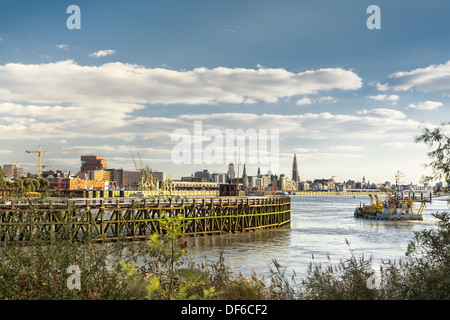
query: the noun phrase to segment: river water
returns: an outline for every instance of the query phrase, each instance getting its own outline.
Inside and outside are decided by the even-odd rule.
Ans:
[[[226,264],[231,267],[235,274],[241,273],[246,276],[251,276],[253,268],[259,277],[267,277],[270,273],[271,259],[276,259],[283,267],[287,267],[286,274],[290,274],[294,271],[301,278],[306,276],[310,262],[326,264],[330,263],[327,256],[331,259],[331,264],[336,264],[351,257],[351,249],[356,256],[372,257],[374,270],[378,270],[378,266],[382,261],[393,260],[397,261],[404,258],[408,243],[413,239],[414,233],[426,229],[436,227],[436,219],[430,214],[437,211],[441,212],[449,210],[447,201],[434,201],[427,205],[423,213],[424,221],[390,221],[361,219],[353,217],[354,209],[362,203],[370,203],[370,198],[366,196],[303,196],[299,195],[291,197],[291,228],[262,230],[253,232],[187,238],[188,244],[188,254],[197,262],[206,261],[217,261],[223,252]],[[384,201],[384,196],[379,198]]]

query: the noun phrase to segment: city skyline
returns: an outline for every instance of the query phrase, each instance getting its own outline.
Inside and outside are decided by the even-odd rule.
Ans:
[[[18,164],[27,172],[37,173],[37,155],[26,154],[25,150],[78,148],[85,151],[48,153],[41,158],[47,169],[62,169],[73,172],[78,168],[81,155],[94,154],[103,156],[111,167],[135,170],[132,155],[140,154],[143,161],[155,170],[170,173],[176,178],[207,168],[212,171],[225,172],[229,162],[225,157],[215,163],[174,164],[172,153],[178,142],[170,139],[176,130],[183,129],[195,140],[194,121],[201,121],[204,133],[210,130],[225,136],[227,130],[278,131],[279,163],[275,173],[291,176],[293,154],[297,158],[299,175],[302,181],[336,176],[338,181],[365,179],[378,182],[393,181],[397,169],[405,173],[404,182],[417,184],[425,171],[421,164],[429,162],[427,146],[413,141],[421,132],[420,126],[436,127],[450,118],[450,35],[447,18],[450,14],[450,5],[441,1],[389,1],[248,1],[58,1],[12,2],[0,1],[0,164]],[[243,158],[237,159],[237,146],[233,145],[235,170],[245,164],[249,176],[259,168],[258,163],[249,164],[250,150],[241,150]],[[366,10],[373,4],[380,8],[381,29],[368,29],[371,16]],[[73,11],[67,12],[71,4],[80,8],[80,29],[69,29]],[[203,150],[214,141],[203,135],[200,146]],[[260,165],[263,172],[271,170],[270,165]]]
[[[270,171],[264,173],[259,166],[254,173],[247,174],[246,163],[243,164],[242,174],[240,174],[240,163],[236,168],[232,162],[227,165],[226,170],[212,171],[206,167],[199,171],[191,172],[186,172],[179,178],[172,179],[175,181],[191,181],[189,179],[200,178],[194,181],[224,183],[240,181],[238,182],[248,186],[251,178],[257,178],[268,177],[269,181],[279,181],[283,177],[295,183],[295,190],[301,191],[306,184],[312,185],[326,181],[342,185],[349,184],[356,184],[361,187],[366,186],[376,187],[396,185],[409,186],[421,187],[426,186],[442,186],[444,182],[438,181],[435,183],[415,184],[403,180],[404,176],[403,172],[397,171],[393,180],[379,181],[371,181],[364,176],[360,179],[335,179],[337,176],[326,177],[320,176],[304,180],[300,179],[297,163],[296,154],[294,154],[292,165],[292,176],[282,172],[275,174]],[[129,175],[133,175],[142,170],[145,165],[139,160],[133,159],[135,163],[139,162],[139,166],[135,166],[135,170],[126,171],[123,167],[115,168],[108,166],[106,159],[98,155],[82,155],[80,158],[80,168],[74,172],[71,172],[62,168],[51,169],[47,170],[43,169],[41,173],[43,178],[48,175],[57,174],[53,177],[71,177],[75,179],[99,180],[104,181],[114,181],[115,179],[110,176],[112,172],[118,171],[125,172]],[[19,167],[15,164],[0,164],[3,168],[4,173],[6,178],[26,177],[30,172],[24,172],[23,168]],[[164,181],[172,178],[170,173],[162,171],[153,170],[149,168],[159,181]],[[141,180],[135,176],[134,180]]]

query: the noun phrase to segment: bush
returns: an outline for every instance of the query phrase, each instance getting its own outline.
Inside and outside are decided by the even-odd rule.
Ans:
[[[377,276],[371,267],[371,259],[357,258],[352,253],[350,258],[335,265],[330,265],[324,268],[319,264],[311,263],[308,276],[297,284],[294,276],[288,280],[285,275],[285,269],[274,259],[269,284],[255,275],[250,278],[234,274],[225,263],[222,253],[217,263],[197,264],[186,258],[186,243],[180,242],[180,219],[164,217],[164,234],[151,236],[147,246],[134,246],[125,240],[107,244],[93,243],[88,239],[73,242],[56,238],[34,239],[27,244],[5,242],[0,249],[0,299],[35,299],[56,300],[79,299],[87,300],[96,299],[106,300],[113,299],[129,300],[134,299],[168,299],[276,300],[299,299],[316,300],[373,299],[450,299],[450,268],[449,213],[435,214],[439,221],[439,228],[416,233],[406,252],[406,261],[389,261],[381,266],[377,285],[373,286],[372,280]],[[73,266],[79,267],[79,288],[73,287],[74,274],[70,271]],[[145,257],[144,261],[137,264],[138,257]]]

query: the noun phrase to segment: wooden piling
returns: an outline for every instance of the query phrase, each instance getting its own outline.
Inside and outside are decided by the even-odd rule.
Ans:
[[[36,201],[28,201],[17,199],[0,204],[0,241],[28,241],[39,235],[47,233],[55,235],[56,230],[65,230],[57,236],[71,240],[81,239],[88,234],[93,240],[144,239],[155,233],[159,234],[163,232],[162,221],[164,213],[170,217],[179,217],[180,224],[184,235],[192,236],[231,233],[290,226],[290,196],[268,196],[266,197],[212,197],[175,199],[167,197],[163,198],[104,198],[100,200],[90,199],[61,199],[55,198]]]

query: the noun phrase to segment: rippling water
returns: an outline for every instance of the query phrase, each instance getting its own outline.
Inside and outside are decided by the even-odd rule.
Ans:
[[[423,215],[424,221],[390,221],[358,219],[353,217],[354,209],[362,203],[370,203],[370,197],[364,196],[292,196],[291,213],[291,228],[265,230],[253,232],[188,238],[188,252],[195,261],[217,261],[222,251],[226,262],[235,272],[250,276],[253,267],[259,277],[269,275],[269,266],[274,258],[282,265],[295,272],[302,277],[306,275],[310,261],[328,263],[327,254],[333,264],[351,257],[351,249],[356,256],[372,256],[374,267],[382,261],[403,259],[408,244],[413,237],[413,232],[436,227],[436,219],[430,214],[437,211],[448,211],[448,203],[444,201],[434,201],[426,206]],[[351,245],[345,244],[347,239]]]

